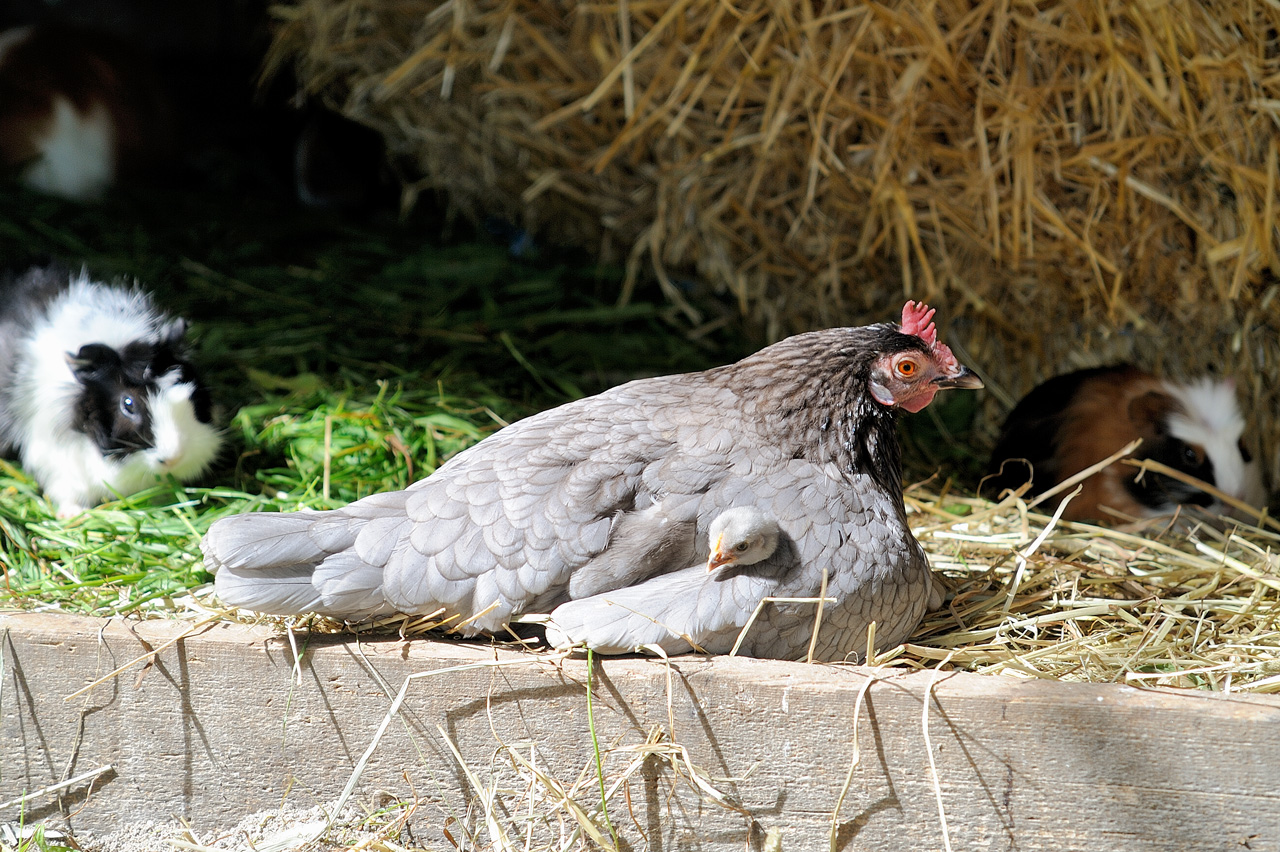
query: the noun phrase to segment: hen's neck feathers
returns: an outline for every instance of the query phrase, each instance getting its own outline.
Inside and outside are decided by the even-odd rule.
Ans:
[[[895,429],[895,410],[876,402],[869,393],[868,383],[874,363],[885,354],[909,350],[928,351],[926,345],[916,337],[900,333],[895,325],[885,323],[865,327],[829,329],[797,335],[770,346],[734,364],[710,372],[709,376],[737,392],[748,415],[760,425],[761,433],[787,454],[819,463],[832,463],[848,475],[868,474],[886,491],[901,495],[901,455]]]

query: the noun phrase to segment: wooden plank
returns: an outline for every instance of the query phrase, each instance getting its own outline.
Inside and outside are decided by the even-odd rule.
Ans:
[[[787,850],[825,849],[858,725],[863,754],[836,822],[837,848],[864,850],[942,849],[943,835],[922,726],[924,699],[929,694],[929,728],[951,846],[956,849],[1089,850],[1280,849],[1280,701],[1266,696],[1224,696],[949,674],[881,672],[868,689],[869,669],[693,656],[672,661],[609,659],[598,672],[593,710],[609,780],[619,778],[652,731],[674,729],[674,738],[738,810],[721,807],[661,757],[648,758],[609,803],[613,824],[634,848],[726,850],[759,847],[768,831],[779,831]],[[137,666],[69,702],[64,697],[191,627],[183,622],[113,622],[57,615],[18,614],[0,617],[5,665],[0,691],[0,801],[106,763],[116,770],[89,793],[82,787],[64,799],[72,830],[85,835],[116,830],[138,820],[180,816],[200,830],[215,830],[285,801],[303,807],[335,800],[381,724],[391,699],[409,674],[474,663],[504,663],[423,677],[411,683],[403,716],[389,727],[360,779],[356,798],[369,803],[383,793],[419,802],[413,823],[418,844],[451,848],[439,833],[449,815],[464,821],[478,794],[439,731],[457,748],[481,787],[501,786],[507,829],[522,849],[528,783],[512,766],[511,750],[569,788],[587,810],[598,804],[586,707],[586,665],[468,643],[300,637],[303,654],[296,676],[288,643],[268,629],[227,624],[211,625],[159,652],[152,667]],[[57,805],[45,798],[28,806],[27,820],[57,815]],[[861,718],[853,710],[866,687]],[[478,843],[490,841],[481,820]]]

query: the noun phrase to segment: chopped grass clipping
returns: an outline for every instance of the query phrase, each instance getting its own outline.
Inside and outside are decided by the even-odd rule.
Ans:
[[[404,488],[504,422],[486,405],[446,395],[439,390],[410,392],[385,382],[372,386],[370,395],[340,394],[328,390],[249,407],[237,413],[233,426],[242,445],[240,468],[255,468],[256,492],[226,487],[186,487],[172,482],[107,503],[71,519],[57,520],[32,481],[12,464],[0,461],[0,563],[6,573],[0,603],[31,609],[57,609],[99,616],[182,611],[180,597],[211,579],[199,563],[199,539],[216,519],[245,512],[332,508],[388,488]]]

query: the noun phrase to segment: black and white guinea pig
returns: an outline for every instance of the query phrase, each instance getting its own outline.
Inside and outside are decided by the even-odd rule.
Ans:
[[[168,474],[185,481],[201,476],[217,455],[223,439],[211,423],[211,396],[186,358],[184,320],[168,316],[140,289],[91,281],[86,273],[72,274],[56,267],[42,267],[0,281],[0,452],[17,455],[23,467],[37,480],[60,516],[70,516],[115,494],[126,495],[144,489]]]
[[[997,497],[1005,488],[1016,488],[1032,479],[1031,494],[1040,493],[1116,452],[1136,437],[1144,439],[1133,458],[1151,459],[1191,475],[1250,505],[1262,507],[1266,500],[1259,464],[1253,459],[1243,437],[1245,422],[1236,399],[1234,380],[1205,378],[1183,383],[1161,380],[1129,364],[1078,371],[1053,378],[1033,389],[1009,414],[991,459],[983,491]],[[1173,513],[1179,505],[1196,505],[1218,514],[1226,510],[1210,494],[1175,479],[1116,462],[1084,481],[1082,492],[1062,512],[1065,519],[1120,523],[1125,520],[1157,517]]]

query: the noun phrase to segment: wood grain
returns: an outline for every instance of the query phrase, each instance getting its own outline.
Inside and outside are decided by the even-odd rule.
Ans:
[[[198,830],[212,831],[283,801],[305,807],[334,800],[374,736],[395,693],[411,673],[495,660],[520,662],[419,678],[410,685],[404,712],[382,738],[355,792],[359,801],[376,804],[382,793],[419,802],[413,820],[416,843],[450,848],[439,832],[448,816],[463,817],[476,792],[439,734],[443,729],[481,782],[513,788],[515,777],[502,743],[527,757],[535,742],[540,768],[567,785],[583,777],[578,802],[593,807],[584,660],[563,662],[471,643],[299,636],[301,681],[296,680],[289,644],[270,629],[229,624],[209,625],[70,702],[64,697],[192,627],[184,622],[103,620],[18,613],[0,618],[4,669],[0,692],[0,802],[105,763],[116,769],[91,790],[76,789],[63,801],[72,829],[83,834],[110,831],[139,820],[183,816]],[[858,723],[863,755],[837,820],[837,847],[852,850],[942,849],[943,837],[921,722],[925,696],[929,695],[929,728],[952,849],[1259,850],[1280,848],[1280,701],[1266,696],[1225,696],[989,677],[889,671],[869,687]],[[608,659],[597,673],[594,712],[608,777],[617,777],[653,728],[674,725],[675,739],[740,810],[713,803],[659,757],[647,761],[610,805],[612,822],[633,849],[760,849],[767,831],[779,830],[786,850],[826,849],[833,811],[849,769],[858,695],[871,675],[870,669],[692,656],[673,660]],[[58,804],[44,798],[28,806],[27,820],[58,815]]]

